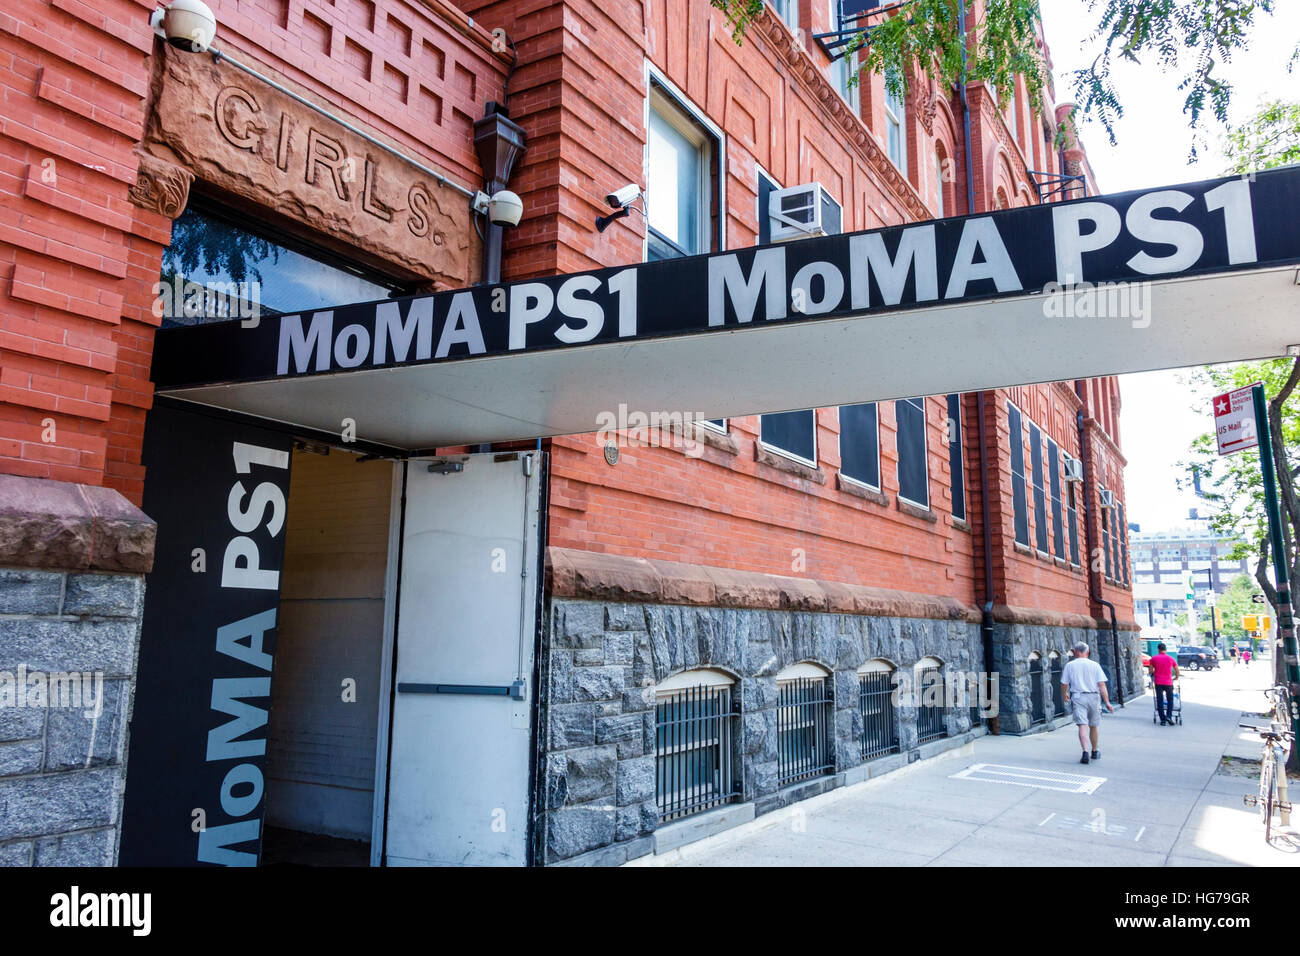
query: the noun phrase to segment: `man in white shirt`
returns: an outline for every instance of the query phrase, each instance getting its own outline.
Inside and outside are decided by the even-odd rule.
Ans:
[[[1098,743],[1101,708],[1103,704],[1111,714],[1115,711],[1108,698],[1106,676],[1101,666],[1089,658],[1089,645],[1080,641],[1073,647],[1074,657],[1063,668],[1061,679],[1063,699],[1067,705],[1071,705],[1082,751],[1080,763],[1088,764],[1090,759],[1089,740],[1091,744],[1091,760],[1100,759]]]

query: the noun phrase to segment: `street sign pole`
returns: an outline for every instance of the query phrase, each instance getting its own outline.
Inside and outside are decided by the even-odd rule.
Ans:
[[[1300,700],[1296,699],[1300,691],[1300,658],[1298,658],[1290,590],[1287,560],[1277,492],[1271,433],[1263,384],[1256,384],[1252,388],[1260,462],[1263,481],[1265,506],[1268,519],[1277,598],[1278,631],[1282,641],[1291,702],[1291,720],[1294,737],[1288,767],[1293,770],[1300,769],[1300,747],[1295,746],[1300,737]]]

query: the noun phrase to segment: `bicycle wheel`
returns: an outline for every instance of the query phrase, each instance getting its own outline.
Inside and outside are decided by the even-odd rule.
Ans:
[[[1266,750],[1261,766],[1259,799],[1258,803],[1264,824],[1266,843],[1271,841],[1271,823],[1274,804],[1275,782],[1275,755],[1271,744]]]

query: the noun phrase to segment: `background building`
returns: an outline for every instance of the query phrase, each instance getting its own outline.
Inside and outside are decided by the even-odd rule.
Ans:
[[[1138,619],[1142,624],[1176,627],[1175,616],[1189,610],[1183,587],[1190,572],[1194,597],[1193,606],[1203,621],[1207,613],[1209,592],[1224,594],[1232,580],[1240,575],[1252,573],[1245,558],[1230,559],[1229,555],[1242,542],[1213,532],[1204,521],[1164,531],[1132,532],[1134,594]]]
[[[905,97],[888,96],[881,76],[850,85],[848,69],[806,38],[832,28],[833,3],[769,6],[740,46],[704,0],[659,0],[614,11],[586,0],[446,4],[398,0],[213,3],[226,60],[165,49],[148,28],[149,7],[124,0],[90,8],[32,0],[0,18],[12,97],[0,147],[6,283],[0,283],[0,468],[8,535],[3,543],[5,658],[107,671],[116,684],[112,716],[91,729],[52,713],[1,723],[13,758],[0,781],[15,812],[0,827],[0,851],[18,862],[105,862],[118,859],[123,778],[134,848],[149,843],[160,813],[125,775],[129,723],[135,779],[171,779],[163,689],[184,662],[146,624],[138,675],[134,664],[147,583],[189,568],[193,546],[156,513],[163,471],[144,467],[184,433],[151,385],[156,329],[226,319],[253,293],[266,316],[496,280],[513,280],[749,246],[772,239],[772,191],[817,182],[826,232],[851,231],[1030,204],[1098,191],[1063,104],[1038,115],[1020,90],[999,100],[979,83],[969,86],[970,140],[958,98],[915,78]],[[666,410],[705,419],[667,442],[592,433],[487,447],[436,447],[431,454],[544,452],[550,459],[539,522],[546,557],[533,694],[512,716],[527,742],[506,753],[525,792],[508,828],[529,840],[526,852],[499,852],[487,817],[469,820],[465,848],[484,862],[618,862],[968,741],[988,723],[966,698],[893,703],[894,684],[959,687],[990,670],[1001,678],[996,729],[1014,734],[1048,726],[1058,711],[1054,679],[1070,644],[1085,638],[1126,694],[1139,687],[1116,379],[1100,379],[720,419],[712,408]],[[397,859],[393,828],[449,829],[445,814],[491,790],[467,769],[475,754],[403,754],[388,737],[407,464],[337,437],[258,424],[290,453],[273,682],[264,713],[266,852],[278,858]],[[517,230],[478,232],[463,191],[508,186],[522,196],[527,213]],[[388,797],[413,772],[458,783],[425,821],[401,819]],[[607,193],[629,182],[645,187],[644,211],[597,231]],[[220,287],[187,309],[186,283]],[[352,680],[358,705],[340,706],[339,680]],[[169,597],[153,589],[153,615]]]

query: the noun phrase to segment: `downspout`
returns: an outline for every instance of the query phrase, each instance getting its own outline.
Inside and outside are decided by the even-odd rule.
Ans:
[[[1094,540],[1090,517],[1092,494],[1091,471],[1087,451],[1084,414],[1081,407],[1076,414],[1076,419],[1083,472],[1085,515],[1085,539],[1087,570],[1091,600],[1107,609],[1110,619],[1114,667],[1116,682],[1116,701],[1123,707],[1124,701],[1123,671],[1118,636],[1117,619],[1114,605],[1103,598],[1093,570],[1092,557],[1094,550]],[[1076,380],[1076,392],[1082,401],[1086,400],[1081,383]]]
[[[982,391],[977,394],[977,428],[980,458],[980,491],[984,584],[984,600],[981,613],[981,631],[986,679],[991,675],[994,665],[994,578],[992,564],[993,549],[989,489],[989,451],[985,419],[986,393]],[[989,719],[990,732],[998,734],[998,718],[994,716]]]
[[[977,429],[980,459],[980,497],[984,578],[983,601],[981,612],[981,633],[986,681],[994,671],[994,621],[993,610],[995,599],[992,561],[993,549],[989,487],[989,451],[985,417],[986,393],[982,391],[977,394]],[[973,215],[975,202],[971,120],[966,81],[967,55],[966,30],[966,4],[963,0],[959,24],[962,55],[962,74],[959,91],[963,121],[963,145],[966,164],[966,215]],[[989,731],[998,734],[998,718],[994,716],[989,719]]]

